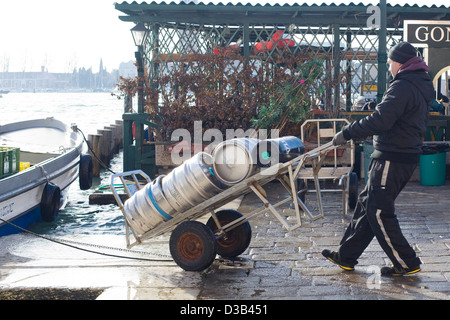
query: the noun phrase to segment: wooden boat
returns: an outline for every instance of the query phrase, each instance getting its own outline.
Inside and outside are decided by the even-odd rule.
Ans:
[[[90,189],[92,182],[92,157],[84,152],[88,149],[82,135],[77,129],[75,125],[69,126],[53,118],[46,118],[19,122],[0,126],[0,236],[21,232],[16,226],[27,229],[30,225],[43,221],[50,222],[56,218],[59,210],[66,202],[61,200],[69,187],[78,177],[80,189],[85,190]]]

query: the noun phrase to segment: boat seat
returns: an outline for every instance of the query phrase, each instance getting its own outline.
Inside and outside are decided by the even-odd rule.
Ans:
[[[39,163],[56,157],[60,155],[61,154],[51,153],[37,153],[24,151],[20,151],[20,161],[23,162],[29,162],[31,166],[35,165]]]

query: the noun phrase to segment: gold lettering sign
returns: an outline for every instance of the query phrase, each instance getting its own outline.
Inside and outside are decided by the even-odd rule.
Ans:
[[[430,21],[408,20],[404,20],[404,39],[409,42],[415,46],[419,47],[440,48],[450,48],[450,21]]]

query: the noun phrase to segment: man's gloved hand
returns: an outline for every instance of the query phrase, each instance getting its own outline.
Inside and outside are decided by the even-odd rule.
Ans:
[[[338,133],[333,137],[332,142],[334,146],[338,146],[346,144],[347,140],[344,136],[343,132],[342,131]]]

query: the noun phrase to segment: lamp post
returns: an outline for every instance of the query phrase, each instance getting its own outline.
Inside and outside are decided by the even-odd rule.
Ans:
[[[135,45],[139,47],[139,46],[143,46],[147,36],[148,32],[148,30],[143,23],[140,22],[134,27],[130,30],[132,34]]]
[[[135,162],[132,166],[133,170],[137,169],[141,169],[142,164],[144,129],[142,114],[144,114],[144,46],[148,34],[148,30],[143,23],[139,23],[129,31],[131,31],[134,42],[138,49],[135,54],[137,63],[138,79],[138,112],[137,116],[134,120],[135,128],[135,137],[134,141],[135,143],[134,148],[131,148],[132,152],[134,155],[131,159],[127,159],[128,162]],[[124,162],[125,160],[125,151],[124,153]]]
[[[137,62],[138,76],[139,80],[138,87],[139,85],[138,92],[138,113],[143,113],[143,88],[144,82],[143,84],[144,68],[143,58],[144,52],[144,45],[148,34],[148,30],[143,23],[139,23],[130,30],[135,44],[137,46],[138,50],[135,55]]]

